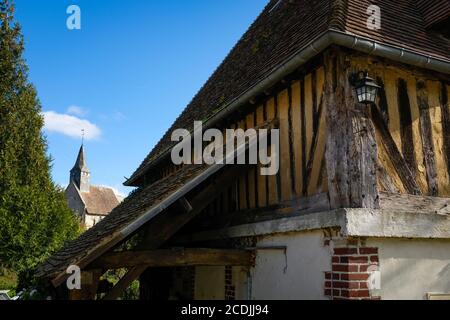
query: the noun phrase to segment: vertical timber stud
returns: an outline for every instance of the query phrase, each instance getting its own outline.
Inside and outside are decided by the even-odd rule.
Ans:
[[[327,113],[326,118],[327,128],[326,165],[328,176],[329,194],[331,208],[356,207],[379,209],[379,195],[377,185],[377,147],[375,139],[375,130],[370,117],[369,109],[357,102],[353,88],[349,82],[349,77],[352,72],[358,70],[351,70],[349,62],[343,52],[336,48],[325,53],[325,77],[324,106]]]

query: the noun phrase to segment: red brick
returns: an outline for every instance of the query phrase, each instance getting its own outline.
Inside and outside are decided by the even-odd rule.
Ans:
[[[333,292],[333,297],[341,296],[340,295],[340,290],[338,289],[332,289],[334,290],[328,289],[324,289],[324,295],[327,296],[331,296],[331,292]]]
[[[341,288],[354,289],[358,289],[359,287],[359,286],[358,282],[348,282],[340,281],[336,281],[333,283],[333,287],[336,288]]]
[[[379,261],[378,256],[370,256],[370,260],[371,262],[375,262],[378,263]]]
[[[349,274],[341,274],[341,280],[354,280],[365,281],[369,278],[369,274],[367,273],[353,273]]]
[[[331,288],[332,286],[331,282],[330,281],[326,281],[325,284],[325,288]]]
[[[359,288],[362,289],[368,289],[368,283],[366,282],[360,282],[359,284]]]
[[[357,254],[357,248],[335,248],[334,250],[334,254],[337,255],[346,255]]]
[[[339,256],[333,256],[332,259],[332,263],[339,263],[340,259],[339,261]]]
[[[371,265],[369,264],[365,264],[363,265],[359,265],[359,272],[365,272],[367,271],[369,266]]]
[[[358,266],[356,265],[338,264],[333,264],[332,269],[334,270],[332,271],[343,272],[358,272]]]
[[[349,297],[366,298],[370,298],[370,295],[369,290],[341,290],[341,295],[344,297]]]
[[[359,248],[359,253],[362,254],[378,254],[378,248],[372,248],[366,247],[368,248]]]
[[[339,274],[335,273],[327,272],[325,274],[325,280],[331,280],[331,276],[333,279],[334,280],[339,280],[340,276],[339,278]]]
[[[340,258],[340,262],[343,263],[356,263],[354,264],[367,263],[368,261],[368,257],[366,256],[343,256]]]

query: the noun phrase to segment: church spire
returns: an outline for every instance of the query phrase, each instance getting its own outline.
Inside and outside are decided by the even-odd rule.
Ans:
[[[89,192],[90,184],[89,182],[90,174],[85,158],[84,149],[84,145],[82,144],[79,151],[74,167],[70,170],[70,183],[74,183],[78,188],[82,192]]]

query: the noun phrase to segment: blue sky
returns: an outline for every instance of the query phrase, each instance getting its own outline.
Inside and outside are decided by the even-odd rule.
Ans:
[[[146,155],[193,97],[266,4],[266,0],[175,0],[167,1],[145,0],[38,0],[16,0],[16,19],[22,26],[26,47],[25,57],[30,70],[30,79],[36,87],[47,121],[45,133],[49,144],[49,152],[53,160],[53,178],[59,185],[66,185],[80,145],[81,126],[87,129],[85,145],[92,183],[111,186],[126,194],[130,190],[122,186],[125,177],[130,176]],[[66,25],[68,5],[77,4],[81,10],[81,30],[68,30]]]

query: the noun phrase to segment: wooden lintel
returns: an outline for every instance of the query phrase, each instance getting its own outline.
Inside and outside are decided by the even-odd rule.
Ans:
[[[94,268],[116,269],[121,268],[130,268],[142,266],[151,267],[171,267],[194,266],[250,266],[254,264],[253,252],[245,250],[222,249],[186,248],[188,249],[169,249],[146,251],[128,251],[111,253],[103,256],[96,261],[93,265]]]

